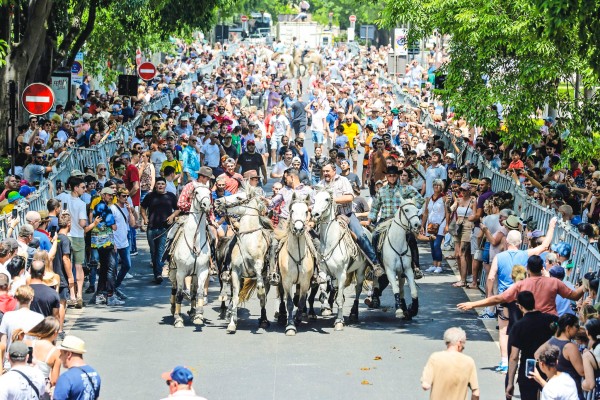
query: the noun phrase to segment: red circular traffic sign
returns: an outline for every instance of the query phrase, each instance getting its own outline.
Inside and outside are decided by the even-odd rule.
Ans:
[[[240,20],[241,18],[241,22],[246,22],[248,21],[248,17],[245,15],[241,15]]]
[[[23,106],[27,112],[33,115],[42,115],[48,113],[53,107],[55,99],[52,89],[47,85],[40,83],[33,83],[26,87],[22,94],[22,102]]]
[[[146,80],[146,81],[151,80],[156,76],[157,72],[156,68],[153,63],[148,62],[144,62],[139,65],[138,70],[138,74],[141,79]]]
[[[349,17],[349,21],[351,22],[355,22],[356,20],[356,16],[354,15],[350,15]]]

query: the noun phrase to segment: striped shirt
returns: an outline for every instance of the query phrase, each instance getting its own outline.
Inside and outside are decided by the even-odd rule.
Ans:
[[[328,183],[324,179],[319,182],[319,185],[327,189],[331,189],[333,192],[333,198],[340,197],[346,195],[351,195],[354,197],[353,189],[348,179],[340,175],[336,174],[333,180]],[[338,214],[348,214],[352,213],[352,202],[348,202],[347,204],[338,204]]]

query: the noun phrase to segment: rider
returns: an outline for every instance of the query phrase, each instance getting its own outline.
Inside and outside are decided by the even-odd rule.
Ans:
[[[278,205],[282,205],[280,210],[278,228],[280,230],[286,230],[288,225],[289,211],[289,207],[292,202],[292,198],[294,194],[302,198],[308,199],[312,205],[314,198],[314,190],[310,187],[300,182],[298,169],[288,168],[284,173],[284,181],[285,185],[268,203],[268,209],[276,208]],[[269,269],[269,277],[272,285],[279,285],[279,274],[277,273],[276,258],[276,252],[280,242],[274,237],[271,243],[271,247]]]
[[[178,200],[177,205],[180,211],[180,216],[174,223],[167,233],[167,240],[165,246],[165,250],[163,258],[165,261],[169,261],[169,250],[175,236],[179,228],[185,222],[185,218],[190,211],[192,199],[192,195],[198,183],[208,187],[209,185],[210,179],[214,179],[213,173],[211,168],[203,165],[197,173],[198,177],[196,181],[191,181],[185,185]]]
[[[333,200],[338,204],[337,213],[342,214],[348,217],[349,221],[348,225],[350,229],[357,237],[356,242],[363,251],[373,265],[373,271],[376,277],[382,276],[385,272],[380,265],[373,247],[356,216],[352,210],[352,201],[354,197],[352,186],[346,178],[336,173],[336,165],[332,162],[324,165],[322,171],[323,178],[319,183],[320,186],[333,190]]]
[[[373,200],[367,223],[369,225],[375,221],[379,224],[393,217],[402,200],[414,199],[417,208],[421,208],[425,201],[415,188],[408,184],[409,178],[408,171],[399,169],[395,166],[387,167],[386,176],[387,184],[381,188]],[[412,232],[407,232],[407,242],[410,249],[413,260],[412,264],[414,272],[415,279],[421,279],[423,276],[415,261],[415,257],[418,261],[418,249],[416,239]],[[374,290],[372,304],[376,307],[379,303],[379,296],[389,282],[385,276],[379,277],[379,288]],[[376,230],[373,235],[373,247],[377,250],[380,232]],[[400,183],[397,182],[400,175]]]

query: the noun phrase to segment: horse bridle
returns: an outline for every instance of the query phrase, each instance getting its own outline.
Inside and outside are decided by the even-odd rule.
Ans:
[[[396,222],[396,218],[393,218],[393,222],[402,228],[408,231],[412,231],[410,224],[410,223],[413,218],[419,218],[417,214],[414,215],[410,217],[409,218],[404,208],[405,207],[412,205],[410,204],[405,204],[399,207],[400,214],[405,218],[407,222],[407,226],[404,226],[400,223],[402,222],[402,218],[400,218],[400,222]]]

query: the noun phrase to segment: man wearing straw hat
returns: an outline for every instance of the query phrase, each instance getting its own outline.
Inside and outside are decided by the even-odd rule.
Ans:
[[[98,399],[100,395],[101,381],[100,377],[96,370],[84,362],[83,355],[86,351],[84,341],[76,336],[68,335],[57,348],[61,351],[59,357],[63,368],[69,368],[58,379],[55,387],[53,399],[58,400],[85,399]]]

